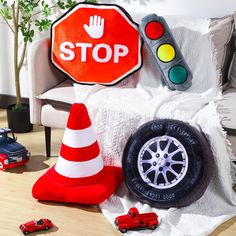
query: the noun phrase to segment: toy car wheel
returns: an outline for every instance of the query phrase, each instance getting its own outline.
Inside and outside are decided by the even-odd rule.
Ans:
[[[155,224],[151,225],[150,229],[151,228],[153,230],[155,230],[157,226]]]
[[[128,231],[126,230],[128,229],[124,228],[120,230],[122,233],[126,233]]]
[[[118,221],[117,218],[114,222],[115,225],[118,226]]]
[[[30,233],[27,229],[25,232],[24,230],[24,235],[28,235]]]
[[[4,165],[1,161],[0,164],[0,170],[5,170]]]
[[[46,225],[45,230],[48,230],[50,228],[47,226]]]
[[[129,139],[127,143],[123,154],[122,165],[126,184],[129,190],[137,196],[139,200],[159,208],[180,207],[189,205],[200,198],[206,190],[212,176],[214,164],[212,151],[203,133],[201,133],[195,128],[183,122],[177,120],[163,119],[147,122],[135,132]]]

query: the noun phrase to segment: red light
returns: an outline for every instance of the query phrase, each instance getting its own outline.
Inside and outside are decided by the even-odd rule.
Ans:
[[[146,26],[145,28],[145,32],[148,38],[152,39],[153,40],[159,39],[159,38],[163,36],[164,32],[164,28],[162,24],[160,22],[154,21],[153,22],[149,22]]]

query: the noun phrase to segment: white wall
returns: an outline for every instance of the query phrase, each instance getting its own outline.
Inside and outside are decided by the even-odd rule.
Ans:
[[[11,54],[9,45],[8,40],[11,40],[6,28],[6,25],[5,25],[2,20],[0,23],[0,94],[3,92],[10,92],[12,83],[11,79],[13,78],[12,75],[12,65],[11,67],[9,63],[10,61],[10,57],[9,59],[10,54]]]
[[[157,14],[164,15],[188,15],[192,16],[211,17],[217,17],[232,13],[234,11],[236,11],[236,0],[116,0],[114,1],[110,0],[109,2],[115,2],[118,4],[122,3],[122,5],[126,7],[127,10],[136,11],[141,11],[147,13],[153,13],[154,10]],[[104,0],[103,2],[107,2],[109,1]]]
[[[129,11],[142,11],[140,12],[150,13],[154,12],[160,15],[174,14],[181,15],[188,15],[206,17],[217,17],[232,13],[234,11],[236,11],[236,0],[169,0],[102,0],[99,2],[114,3],[119,4],[125,7]],[[13,95],[15,94],[14,87],[13,73],[12,46],[12,40],[11,33],[1,18],[0,20],[0,94],[8,94]],[[25,65],[22,70],[21,77],[21,83],[22,93],[23,97],[28,97],[27,69]]]
[[[0,94],[6,94],[13,95],[15,94],[14,77],[13,55],[13,49],[12,45],[13,40],[13,36],[11,32],[3,20],[1,20],[0,23]],[[28,89],[27,74],[26,67],[25,65],[22,69],[21,74],[22,79],[21,80],[21,88],[23,97],[28,97]]]

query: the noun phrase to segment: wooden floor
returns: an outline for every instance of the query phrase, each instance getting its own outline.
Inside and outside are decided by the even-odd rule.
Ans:
[[[68,204],[44,203],[37,202],[31,195],[31,189],[36,180],[51,166],[55,163],[60,147],[60,143],[63,136],[63,131],[59,130],[53,130],[52,135],[52,153],[53,157],[48,160],[45,158],[44,135],[43,129],[40,127],[34,127],[34,131],[26,134],[17,134],[18,141],[26,146],[30,151],[32,155],[29,163],[25,166],[5,171],[0,171],[0,236],[13,236],[22,235],[21,231],[18,228],[20,224],[32,220],[30,219],[47,218],[53,221],[55,227],[47,232],[43,231],[31,234],[32,235],[47,235],[70,236],[118,236],[120,234],[103,216],[97,207],[87,207],[82,205]],[[236,236],[236,217],[235,217],[219,227],[211,236]],[[0,113],[0,127],[7,127],[5,111],[1,110]]]

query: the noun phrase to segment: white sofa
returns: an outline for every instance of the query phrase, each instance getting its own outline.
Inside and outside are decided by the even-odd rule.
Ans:
[[[45,126],[46,154],[48,158],[50,156],[51,128],[55,128],[64,129],[65,127],[68,116],[68,112],[71,104],[75,103],[75,96],[72,81],[54,67],[51,63],[49,54],[50,48],[50,38],[45,38],[33,42],[30,46],[28,53],[28,66],[29,88],[30,112],[31,122],[34,124]],[[217,103],[219,103],[219,112],[221,116],[223,126],[229,135],[229,138],[233,144],[234,153],[236,154],[236,107],[234,103],[236,100],[236,88],[225,87],[227,88],[224,92],[223,99]],[[224,77],[224,84],[227,84],[228,70],[229,65],[225,66],[223,75]],[[232,56],[232,52],[227,60],[231,62]],[[233,39],[231,44],[234,45]]]
[[[61,72],[54,68],[49,59],[49,50],[50,42],[48,38],[44,39],[41,39],[32,43],[30,48],[28,52],[28,64],[29,86],[30,117],[32,125],[33,124],[41,125],[45,127],[46,147],[46,154],[48,158],[50,155],[50,150],[51,128],[65,128],[66,121],[68,116],[68,111],[66,111],[54,108],[52,105],[47,104],[42,100],[37,97],[37,96],[46,92],[56,87],[65,80],[65,76]],[[71,83],[70,86],[70,91],[67,95],[71,95],[73,92],[73,88]],[[68,97],[65,93],[58,95]]]

